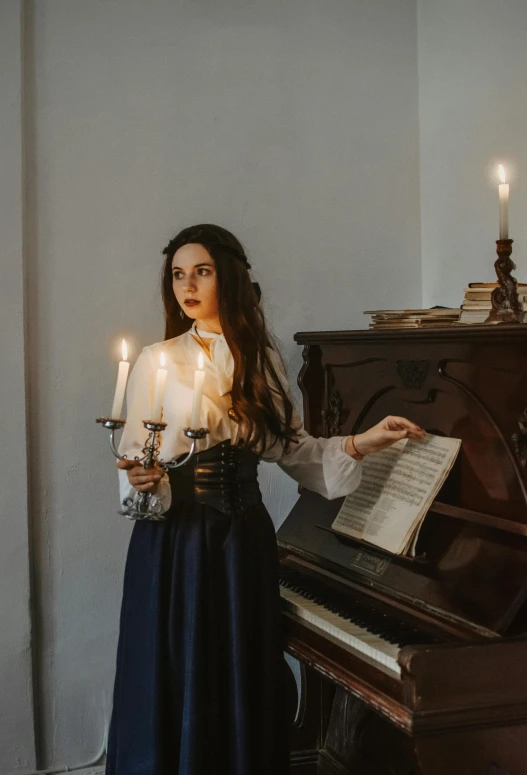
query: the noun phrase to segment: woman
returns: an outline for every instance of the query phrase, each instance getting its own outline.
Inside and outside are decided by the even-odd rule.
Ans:
[[[191,443],[182,430],[189,425],[198,352],[206,355],[201,425],[211,429],[190,462],[167,473],[157,467],[147,471],[132,460],[119,461],[122,501],[137,492],[152,493],[151,504],[166,513],[165,521],[136,521],[131,537],[125,572],[112,720],[108,748],[106,775],[281,775],[288,772],[287,724],[284,693],[285,671],[281,643],[277,548],[272,522],[261,500],[256,473],[258,460],[275,461],[299,483],[331,499],[346,495],[359,486],[362,456],[384,449],[403,437],[422,438],[425,432],[405,418],[388,418],[366,432],[353,436],[315,439],[307,434],[293,408],[283,362],[266,328],[257,285],[251,282],[247,257],[237,237],[219,226],[204,224],[182,230],[164,250],[163,293],[166,315],[165,341],[145,348],[136,362],[128,386],[128,416],[119,451],[131,458],[140,453],[146,434],[142,422],[148,415],[161,349],[166,356],[168,375],[162,418],[168,423],[161,442],[160,459],[183,458]]]

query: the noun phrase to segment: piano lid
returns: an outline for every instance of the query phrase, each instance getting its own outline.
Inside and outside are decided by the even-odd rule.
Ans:
[[[301,333],[294,338],[304,345],[304,366],[298,380],[304,396],[305,427],[313,435],[345,435],[366,429],[390,414],[408,416],[430,432],[462,438],[462,447],[454,468],[423,524],[417,552],[426,553],[426,563],[395,558],[366,544],[334,535],[330,528],[343,500],[329,501],[305,490],[278,533],[279,543],[363,586],[375,588],[385,596],[402,599],[415,608],[470,629],[507,633],[527,594],[527,358],[527,325],[457,327],[425,331],[421,330]]]

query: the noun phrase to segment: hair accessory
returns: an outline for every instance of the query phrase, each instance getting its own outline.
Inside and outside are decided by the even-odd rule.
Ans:
[[[203,245],[207,249],[215,246],[223,249],[242,262],[248,269],[251,268],[247,258],[244,252],[235,247],[219,241],[213,241],[205,239],[201,240],[199,234],[197,234],[192,238],[181,244],[188,244],[192,242]],[[180,247],[178,239],[174,238],[167,245],[162,252],[162,255],[173,256],[176,251],[177,247]]]
[[[350,456],[357,460],[362,460],[364,459],[364,455],[359,452],[356,447],[354,442],[355,434],[351,435],[351,444],[356,454],[353,454]]]
[[[234,257],[241,261],[245,265],[249,268],[250,267],[246,255],[238,249],[225,243],[217,241],[208,241],[203,247],[211,246],[215,246],[219,247],[228,252]]]

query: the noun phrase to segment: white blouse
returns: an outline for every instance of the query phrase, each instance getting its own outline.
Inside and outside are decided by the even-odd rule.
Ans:
[[[230,438],[235,445],[241,434],[241,426],[229,417],[234,361],[223,334],[217,334],[197,329],[195,322],[189,331],[175,338],[145,347],[133,367],[127,387],[127,419],[119,446],[119,453],[130,458],[140,455],[148,434],[141,421],[150,419],[156,373],[160,363],[160,352],[164,352],[166,360],[167,378],[163,409],[163,420],[168,426],[161,435],[160,458],[167,461],[189,451],[192,442],[183,432],[183,428],[189,427],[193,396],[194,373],[197,367],[198,354],[203,351],[205,372],[200,426],[209,428],[210,432],[204,439],[197,442],[197,450],[201,451]],[[345,452],[344,445],[347,437],[316,438],[309,435],[304,429],[296,411],[292,421],[292,426],[299,429],[297,435],[298,443],[292,443],[286,453],[278,440],[260,458],[268,462],[275,462],[297,482],[331,500],[352,493],[360,484],[362,465]],[[161,502],[164,512],[170,507],[171,493],[168,474],[161,479],[155,498]],[[136,493],[129,483],[126,470],[119,470],[121,502]],[[274,350],[269,350],[273,364],[290,398],[290,388],[279,356]],[[212,339],[209,358],[197,336]]]

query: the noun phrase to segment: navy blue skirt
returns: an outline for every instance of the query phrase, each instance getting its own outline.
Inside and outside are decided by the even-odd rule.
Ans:
[[[289,772],[288,731],[285,696],[286,668],[283,656],[276,538],[270,516],[261,501],[229,516],[210,506],[195,502],[174,503],[165,522],[141,521],[134,524],[125,569],[112,718],[109,734],[106,775],[283,775]]]

